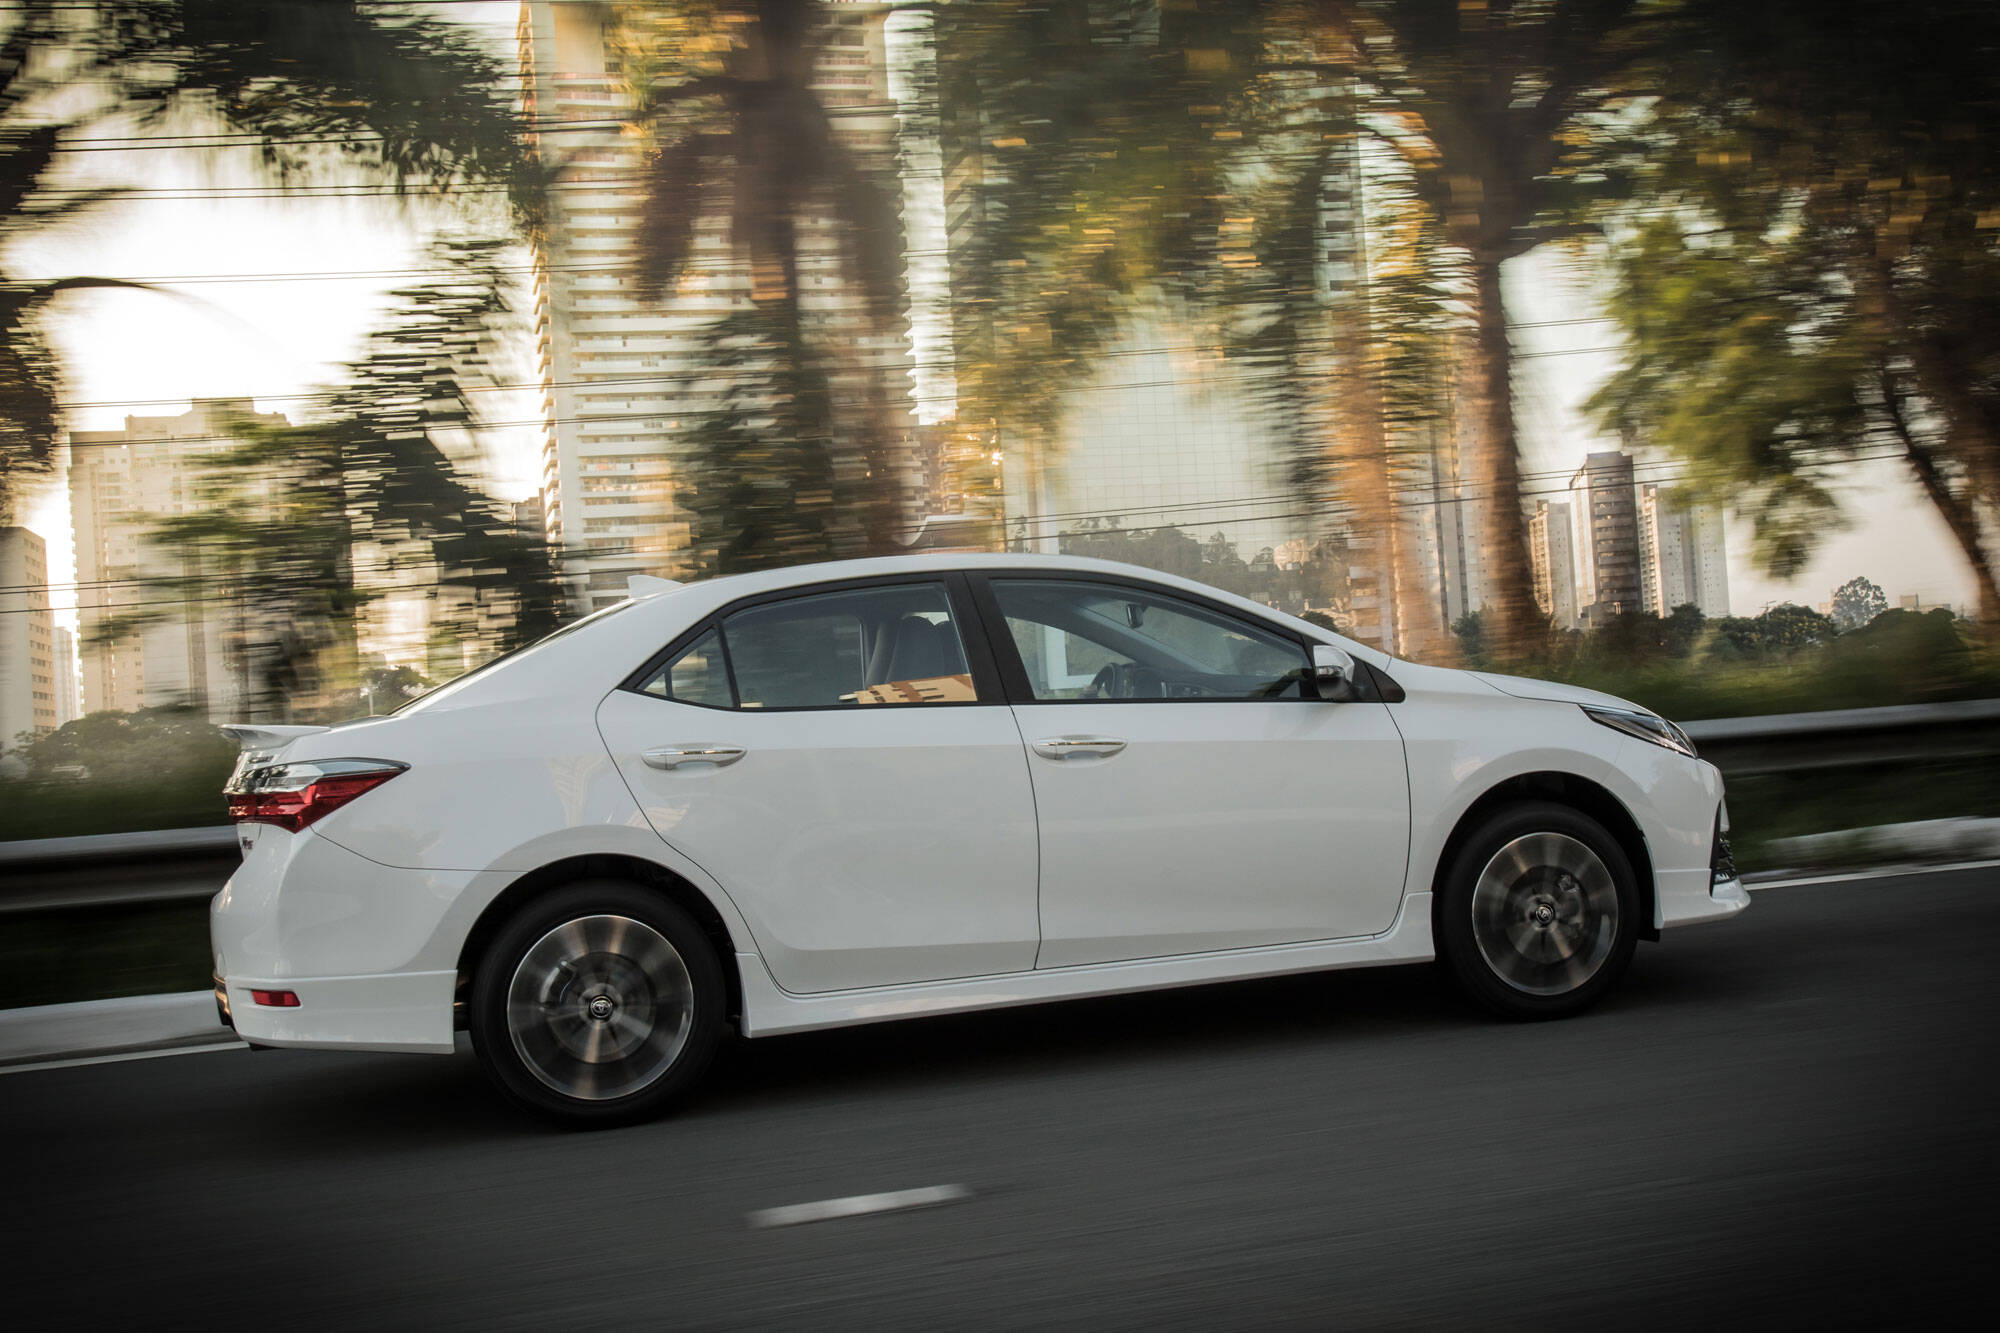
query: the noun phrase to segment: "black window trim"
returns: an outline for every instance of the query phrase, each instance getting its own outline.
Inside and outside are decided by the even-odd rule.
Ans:
[[[659,665],[649,670],[642,669],[641,678],[635,684],[630,679],[619,687],[648,697],[716,711],[740,712],[740,699],[726,641],[718,617],[712,615],[699,624],[694,631],[683,635],[675,641],[678,646],[660,655]],[[731,701],[727,708],[678,697],[671,693],[671,676],[667,676],[669,692],[661,696],[645,690],[643,685],[668,671],[674,662],[706,638],[708,631],[714,631],[717,642],[717,654],[720,660]]]
[[[748,595],[723,605],[682,632],[622,681],[618,689],[646,698],[719,712],[750,715],[804,712],[850,712],[875,706],[852,704],[829,704],[742,708],[724,621],[738,612],[768,604],[879,587],[930,585],[944,588],[948,608],[965,653],[977,698],[970,700],[946,700],[880,705],[879,710],[1007,706],[993,647],[961,570],[929,570],[809,583]],[[733,703],[729,708],[649,693],[642,687],[711,629],[716,630]]]
[[[992,580],[1098,584],[1129,588],[1158,597],[1185,602],[1226,619],[1244,623],[1298,645],[1310,663],[1312,644],[1324,642],[1270,619],[1202,595],[1142,578],[1083,569],[1031,568],[1016,569],[986,567],[963,571],[982,621],[986,640],[998,664],[1008,703],[1037,706],[1279,703],[1323,703],[1316,683],[1309,674],[1299,696],[1270,698],[1213,696],[1119,699],[1042,699],[1036,697],[992,586]],[[1372,668],[1357,675],[1355,698],[1344,702],[1383,702]]]

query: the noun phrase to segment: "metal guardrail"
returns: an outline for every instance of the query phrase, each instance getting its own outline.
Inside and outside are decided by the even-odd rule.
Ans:
[[[61,908],[89,908],[204,899],[215,894],[241,860],[234,826],[212,827],[0,842],[0,914]]]
[[[1979,757],[2000,754],[2000,699],[1711,720],[1684,724],[1701,753],[1733,777],[1889,762]],[[61,908],[87,908],[204,899],[217,892],[239,860],[234,828],[221,827],[0,842],[0,914]]]
[[[1721,719],[1683,724],[1700,753],[1732,777],[1881,763],[1980,757],[2000,754],[2000,699],[1980,700]]]

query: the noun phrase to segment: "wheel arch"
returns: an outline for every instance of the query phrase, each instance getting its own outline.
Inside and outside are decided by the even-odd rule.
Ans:
[[[729,1001],[729,1019],[740,1027],[744,1002],[743,989],[736,956],[737,945],[721,912],[696,885],[668,868],[636,856],[614,853],[591,853],[554,861],[517,877],[482,910],[461,944],[458,960],[454,1026],[462,1030],[466,1025],[468,997],[476,964],[492,939],[513,915],[541,895],[582,879],[607,878],[628,880],[657,893],[689,913],[708,936],[722,968]]]
[[[1445,842],[1434,867],[1431,885],[1434,905],[1443,901],[1445,877],[1467,839],[1497,810],[1524,801],[1546,801],[1571,807],[1593,818],[1613,836],[1633,867],[1641,897],[1639,938],[1658,941],[1656,888],[1652,860],[1641,826],[1620,799],[1602,784],[1573,773],[1545,770],[1511,776],[1482,794],[1461,814]]]

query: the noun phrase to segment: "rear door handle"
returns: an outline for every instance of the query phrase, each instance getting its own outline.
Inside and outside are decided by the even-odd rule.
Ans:
[[[1037,754],[1050,759],[1061,760],[1079,756],[1109,757],[1122,751],[1128,743],[1123,739],[1101,736],[1063,736],[1042,739],[1033,743],[1032,747]]]
[[[647,765],[657,769],[670,770],[686,765],[709,764],[718,767],[729,765],[741,759],[747,751],[743,747],[710,743],[691,743],[682,745],[657,748],[643,752],[642,759]]]

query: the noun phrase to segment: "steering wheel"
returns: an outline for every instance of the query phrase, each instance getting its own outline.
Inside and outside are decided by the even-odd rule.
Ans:
[[[1138,663],[1112,662],[1103,666],[1093,677],[1089,687],[1091,694],[1097,697],[1113,699],[1127,699],[1161,697],[1165,693],[1160,674],[1150,667]]]

